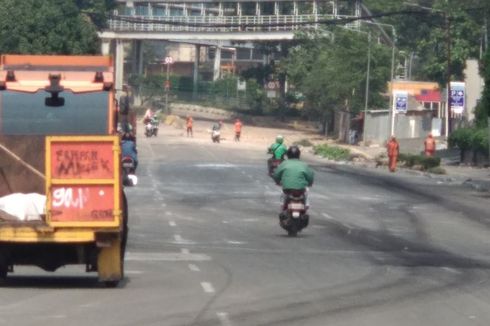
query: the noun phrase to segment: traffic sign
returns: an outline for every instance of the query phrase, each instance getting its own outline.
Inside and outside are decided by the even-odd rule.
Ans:
[[[170,80],[165,80],[165,81],[164,85],[165,89],[170,89]]]
[[[173,58],[171,56],[167,56],[166,58],[165,56],[164,63],[165,64],[173,64]]]

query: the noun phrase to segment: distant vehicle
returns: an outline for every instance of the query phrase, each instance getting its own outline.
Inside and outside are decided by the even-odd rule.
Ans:
[[[159,125],[159,119],[155,116],[154,116],[146,123],[145,128],[145,136],[148,137],[156,136],[158,135]]]
[[[220,130],[212,130],[211,134],[211,138],[214,143],[220,143]]]

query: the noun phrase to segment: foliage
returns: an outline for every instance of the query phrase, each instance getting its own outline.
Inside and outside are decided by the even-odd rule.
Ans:
[[[332,160],[339,161],[345,161],[350,159],[350,150],[348,149],[343,148],[335,146],[330,146],[326,144],[322,144],[320,145],[314,146],[314,153],[321,156]]]
[[[473,136],[471,140],[471,146],[474,151],[482,153],[488,153],[489,147],[489,132],[487,128],[483,128],[485,129],[478,129],[474,131]]]
[[[157,97],[164,95],[164,90],[163,86],[166,79],[164,75],[150,75],[146,76],[142,75],[130,75],[128,78],[128,83],[133,89],[135,93],[141,97],[142,105],[144,105],[150,102]]]
[[[460,149],[460,160],[462,163],[465,159],[465,152],[471,150],[474,154],[474,161],[476,153],[480,153],[488,155],[489,143],[489,137],[487,128],[462,128],[458,129],[451,134],[449,138],[449,145],[452,147],[456,147]]]
[[[364,106],[364,98],[367,63],[367,52],[368,40],[367,35],[340,28],[336,28],[327,33],[323,31],[314,33],[299,35],[298,44],[290,49],[289,55],[283,64],[283,68],[296,90],[306,97],[306,111],[309,116],[325,121],[332,118],[334,111],[342,111],[354,113],[359,112]],[[389,74],[390,59],[388,49],[379,44],[372,44],[372,59],[371,64],[370,91],[371,95],[369,99],[371,107],[382,106],[383,100],[381,94],[385,89]]]
[[[422,155],[405,154],[401,153],[398,157],[398,161],[403,162],[405,166],[411,168],[416,167],[420,167],[424,171],[440,166],[441,159],[438,157],[429,157]]]
[[[450,147],[457,147],[462,151],[468,150],[472,148],[473,137],[475,130],[471,128],[461,128],[452,132],[448,139]]]
[[[481,100],[476,109],[475,115],[476,123],[477,127],[483,128],[488,126],[488,119],[490,116],[490,47],[487,51],[483,60],[481,71],[484,80],[485,86],[483,91]]]
[[[301,139],[301,140],[294,142],[293,145],[306,147],[310,147],[313,146],[313,143],[307,139]]]
[[[412,13],[383,17],[378,22],[393,24],[398,32],[397,45],[408,57],[412,54],[416,57],[419,64],[419,69],[415,69],[415,78],[421,80],[436,80],[443,86],[447,80],[447,66],[448,54],[447,50],[448,36],[447,32],[450,31],[451,47],[451,72],[454,80],[462,80],[466,59],[478,57],[482,38],[484,34],[482,27],[490,16],[490,3],[486,0],[476,0],[458,1],[436,0],[410,1],[417,4],[416,6],[409,6],[406,1],[400,8],[400,0],[365,0],[364,4],[372,10],[373,14],[380,14],[392,11],[408,10]]]
[[[93,0],[89,1],[61,0],[24,0],[20,1],[14,0],[1,0],[0,5],[0,53],[33,54],[96,54],[99,49],[99,42],[96,32],[105,20],[105,13],[112,5],[113,1]]]

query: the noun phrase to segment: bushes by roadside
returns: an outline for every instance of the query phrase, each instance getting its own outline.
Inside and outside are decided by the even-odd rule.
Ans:
[[[452,132],[449,138],[449,146],[453,148],[457,147],[460,151],[460,160],[463,164],[466,160],[465,157],[468,152],[472,152],[472,163],[475,164],[477,163],[477,157],[482,155],[488,157],[489,145],[489,139],[488,130],[485,128],[461,128]]]
[[[343,148],[335,146],[330,146],[326,144],[320,144],[322,145],[318,145],[314,146],[314,153],[323,157],[326,158],[337,161],[346,161],[350,160],[351,156],[350,150],[348,149]]]
[[[423,171],[427,171],[434,168],[439,167],[441,162],[441,158],[437,157],[429,157],[421,155],[405,154],[401,153],[398,158],[398,161],[404,165],[409,168],[417,168]]]
[[[301,146],[305,147],[309,147],[313,146],[313,143],[309,140],[305,138],[306,139],[302,139],[293,143],[293,145]]]

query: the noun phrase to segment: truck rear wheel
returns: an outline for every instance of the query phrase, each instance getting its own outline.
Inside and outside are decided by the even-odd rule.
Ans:
[[[119,282],[120,281],[106,281],[105,284],[106,287],[109,288],[116,288],[118,286]]]

